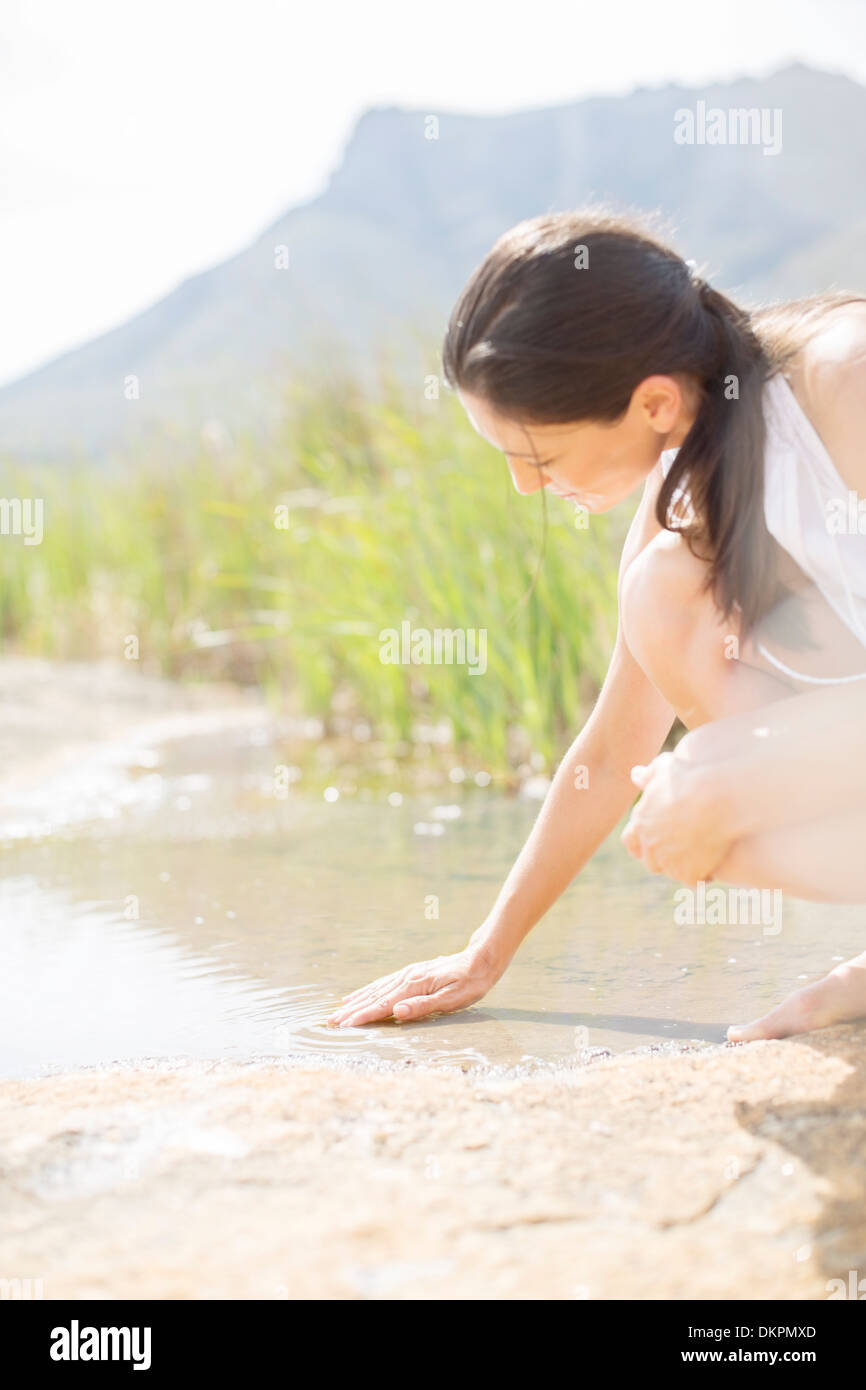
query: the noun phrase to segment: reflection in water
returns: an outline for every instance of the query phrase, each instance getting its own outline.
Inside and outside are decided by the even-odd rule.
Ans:
[[[782,931],[768,935],[760,925],[682,926],[674,920],[674,884],[648,877],[612,839],[528,940],[507,974],[483,1002],[469,1011],[409,1025],[386,1024],[355,1030],[331,1030],[323,1022],[341,994],[390,969],[460,947],[488,910],[537,808],[484,791],[409,798],[392,807],[384,794],[326,802],[298,788],[283,801],[273,799],[274,750],[223,740],[189,740],[140,780],[144,791],[87,823],[62,825],[49,839],[6,841],[0,903],[0,1074],[11,1075],[148,1057],[245,1058],[325,1055],[338,1059],[411,1059],[443,1065],[575,1062],[600,1049],[618,1050],[665,1041],[719,1043],[729,1022],[755,1014],[807,978],[813,978],[862,947],[862,910],[785,901]],[[420,834],[418,825],[442,825],[438,835]]]

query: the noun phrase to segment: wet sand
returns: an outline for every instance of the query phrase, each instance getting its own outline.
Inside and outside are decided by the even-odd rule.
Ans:
[[[45,1298],[604,1299],[824,1299],[829,1280],[866,1272],[866,1209],[863,1202],[862,1152],[866,1138],[866,1026],[835,1028],[806,1038],[680,1055],[632,1055],[527,1076],[443,1072],[435,1069],[230,1065],[100,1071],[3,1084],[0,1088],[0,1274],[43,1279]]]
[[[0,658],[0,839],[35,836],[99,812],[102,799],[116,798],[120,782],[137,748],[205,733],[247,728],[271,732],[276,722],[259,695],[228,684],[180,684],[140,670],[135,662],[61,662],[18,656]]]

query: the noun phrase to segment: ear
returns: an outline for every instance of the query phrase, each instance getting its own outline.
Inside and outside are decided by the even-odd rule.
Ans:
[[[633,400],[645,422],[653,431],[661,435],[667,435],[671,433],[680,417],[684,404],[682,387],[676,378],[668,375],[657,374],[644,379],[634,391]]]

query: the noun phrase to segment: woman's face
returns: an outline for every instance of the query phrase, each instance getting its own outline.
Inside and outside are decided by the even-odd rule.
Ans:
[[[678,447],[688,432],[697,410],[697,391],[687,378],[659,375],[646,378],[635,390],[625,414],[614,422],[584,421],[566,424],[520,424],[501,415],[483,398],[460,390],[458,396],[476,432],[505,454],[516,490],[525,495],[543,488],[593,512],[603,512],[617,504],[642,484],[664,449]]]

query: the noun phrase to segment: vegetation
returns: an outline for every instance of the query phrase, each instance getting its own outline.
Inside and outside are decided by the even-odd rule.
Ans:
[[[615,633],[616,560],[624,522],[622,513],[593,517],[579,530],[572,509],[552,498],[517,496],[502,457],[473,432],[450,391],[434,401],[409,402],[392,386],[375,402],[347,383],[295,389],[282,427],[265,443],[231,439],[216,426],[182,461],[129,464],[112,472],[3,473],[3,496],[44,498],[44,540],[27,547],[20,536],[0,536],[0,622],[7,649],[58,657],[138,656],[144,667],[187,679],[229,677],[290,695],[295,708],[328,720],[336,707],[370,723],[378,738],[394,743],[411,738],[417,722],[451,721],[455,745],[493,769],[502,770],[529,749],[549,759],[586,716],[604,673]],[[487,630],[487,672],[473,676],[468,665],[383,665],[379,633],[408,619],[414,628]]]

